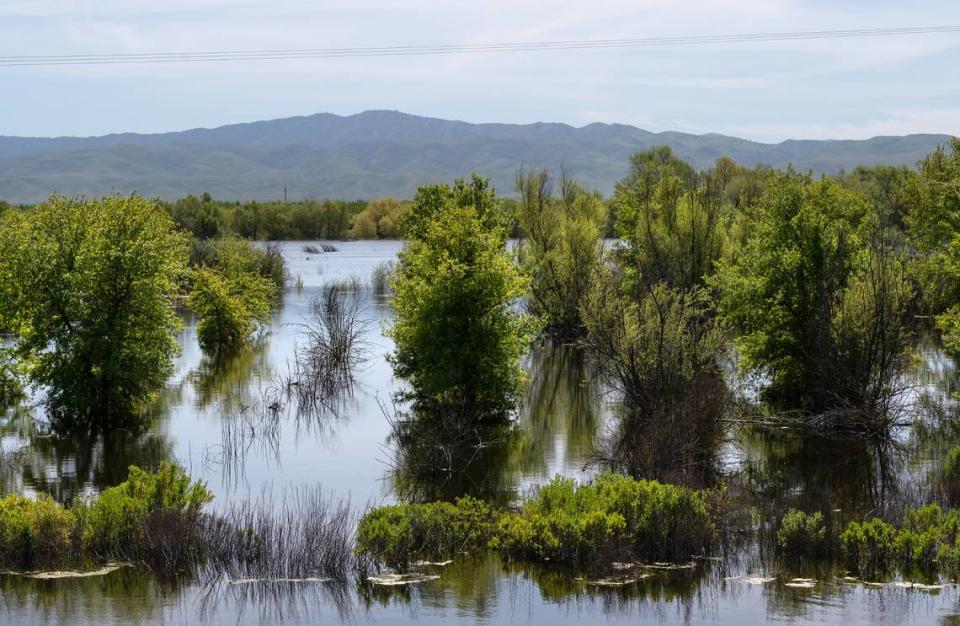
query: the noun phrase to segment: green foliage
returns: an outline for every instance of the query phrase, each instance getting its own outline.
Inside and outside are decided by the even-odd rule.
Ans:
[[[127,481],[103,491],[98,497],[79,501],[71,508],[65,508],[43,495],[34,500],[12,494],[0,500],[0,563],[21,567],[55,566],[74,560],[113,558],[135,559],[147,556],[159,538],[150,533],[151,525],[161,516],[174,516],[179,520],[196,520],[203,506],[212,500],[212,495],[202,482],[192,482],[181,467],[172,463],[162,463],[157,472],[148,472],[131,466]]]
[[[895,393],[894,382],[907,361],[908,325],[912,291],[906,277],[902,256],[863,197],[828,179],[814,181],[791,172],[774,175],[748,223],[751,234],[736,258],[723,260],[713,284],[721,290],[720,311],[742,333],[736,340],[743,370],[767,373],[770,381],[763,391],[764,398],[780,408],[800,408],[815,414],[843,408],[832,425],[870,429],[886,423],[886,412]]]
[[[295,202],[226,202],[214,200],[208,193],[198,197],[190,195],[173,202],[163,204],[178,226],[200,239],[232,235],[261,240],[296,240],[341,239],[345,238],[351,225],[351,218],[365,208],[367,201],[349,201],[326,199],[322,201],[306,200]]]
[[[782,553],[791,556],[818,556],[826,554],[830,547],[829,539],[822,512],[807,513],[794,509],[789,509],[784,515],[777,533],[777,546]]]
[[[47,496],[41,495],[35,500],[16,495],[9,495],[0,500],[0,563],[11,566],[29,566],[36,564],[51,566],[60,562],[71,555],[71,542],[75,521],[72,515]]]
[[[193,284],[187,303],[198,315],[198,338],[202,348],[215,353],[234,351],[261,325],[270,321],[270,302],[278,293],[275,273],[279,270],[281,285],[283,272],[282,257],[277,271],[269,252],[255,247],[246,240],[232,237],[215,240],[196,249],[195,261],[198,266],[193,273]]]
[[[563,564],[587,569],[604,567],[614,560],[638,558],[652,560],[686,559],[710,546],[716,532],[705,501],[699,492],[651,481],[639,481],[613,474],[604,474],[590,484],[578,485],[571,479],[557,477],[524,502],[519,512],[504,511],[494,514],[484,504],[469,498],[460,499],[454,504],[440,502],[389,506],[372,510],[363,517],[358,528],[358,552],[367,553],[393,567],[404,568],[415,558],[444,558],[458,550],[472,552],[490,548],[518,560]]]
[[[178,349],[174,333],[181,323],[172,306],[186,258],[186,241],[163,210],[138,196],[116,196],[84,201],[54,196],[47,203],[5,218],[4,228],[0,230],[0,282],[4,285],[1,317],[18,338],[16,355],[31,382],[46,387],[49,415],[60,425],[88,428],[105,428],[126,424],[134,426],[144,404],[165,381],[172,369],[172,358]]]
[[[421,188],[411,209],[407,228],[408,240],[392,282],[396,319],[389,332],[397,347],[390,358],[397,376],[408,381],[412,389],[409,395],[424,412],[434,415],[454,415],[478,422],[501,422],[518,402],[522,376],[519,359],[527,345],[530,324],[516,309],[516,300],[526,291],[526,282],[504,247],[504,233],[493,196],[477,178],[471,187],[460,181],[452,188],[442,187]],[[478,204],[463,204],[474,199]]]
[[[357,553],[371,553],[389,566],[405,570],[414,559],[431,559],[436,560],[449,558],[460,552],[474,552],[486,548],[494,535],[495,525],[495,515],[484,502],[468,496],[457,499],[455,503],[439,502],[387,506],[374,509],[362,517],[357,530]]]
[[[723,252],[725,239],[724,216],[720,194],[711,192],[709,180],[698,175],[689,165],[673,156],[668,147],[659,147],[633,156],[629,175],[617,185],[613,201],[617,214],[617,232],[623,242],[615,251],[626,281],[636,289],[663,282],[675,288],[690,289],[702,286],[705,278],[713,273],[714,265]]]
[[[519,262],[531,280],[527,304],[531,314],[542,319],[548,334],[563,337],[582,336],[583,326],[580,316],[580,305],[590,286],[590,280],[599,266],[602,255],[602,231],[606,218],[606,209],[599,194],[587,192],[583,185],[561,177],[559,198],[552,196],[547,170],[532,173],[518,172],[516,186],[521,197],[518,220],[524,236],[518,247]]]
[[[926,157],[919,165],[919,174],[911,179],[909,211],[905,219],[911,242],[919,253],[916,263],[926,305],[933,313],[938,314],[937,324],[943,334],[944,344],[949,351],[960,355],[960,248],[960,139],[955,138],[950,141],[950,152],[941,147]]]
[[[710,294],[702,289],[684,291],[659,284],[642,293],[639,300],[625,293],[612,270],[604,270],[595,278],[594,285],[581,309],[588,333],[584,341],[604,374],[624,400],[624,414],[603,457],[612,467],[637,477],[650,477],[692,484],[702,482],[711,471],[723,431],[721,421],[729,405],[729,393],[717,365],[726,348],[724,327],[711,314]]]
[[[204,505],[212,501],[213,495],[201,481],[193,482],[178,464],[163,462],[156,472],[147,472],[135,466],[130,467],[127,481],[103,491],[95,500],[79,505],[75,510],[81,530],[81,540],[84,548],[103,558],[127,558],[143,541],[148,518],[162,512],[173,511],[186,516],[196,516]]]
[[[880,573],[886,571],[891,563],[894,552],[896,537],[896,530],[892,525],[878,518],[862,522],[851,522],[841,534],[840,539],[841,549],[847,561],[861,573]]]
[[[365,208],[351,219],[350,228],[347,234],[351,239],[396,239],[400,237],[403,220],[409,208],[407,204],[390,197],[386,197],[370,201]]]

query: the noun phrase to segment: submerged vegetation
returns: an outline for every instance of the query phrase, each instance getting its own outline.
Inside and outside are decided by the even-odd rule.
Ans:
[[[409,399],[414,401],[418,417],[459,424],[462,430],[503,422],[519,401],[522,377],[520,360],[528,339],[530,325],[515,305],[525,290],[525,281],[505,247],[505,221],[488,181],[475,177],[472,181],[457,181],[453,187],[441,185],[420,188],[413,202],[406,229],[407,245],[401,253],[393,282],[396,319],[388,331],[397,346],[390,358],[397,376],[410,383]]]
[[[613,562],[686,560],[709,549],[716,533],[706,502],[700,493],[684,488],[605,473],[589,484],[577,485],[572,479],[556,478],[523,502],[518,512],[493,510],[481,501],[468,497],[458,499],[455,503],[439,502],[385,506],[367,512],[359,522],[356,550],[394,568],[405,569],[415,560],[446,559],[462,552],[497,551],[510,559],[597,570],[608,569]]]
[[[248,241],[234,237],[225,237],[220,239],[195,242],[191,260],[193,285],[186,303],[198,316],[197,337],[202,348],[214,354],[220,354],[237,350],[257,328],[269,321],[271,301],[277,296],[285,281],[285,271],[282,258],[276,249],[258,249]]]
[[[186,264],[187,239],[175,230],[169,217],[154,204],[136,196],[112,196],[97,200],[80,201],[54,196],[49,202],[29,211],[6,211],[0,231],[0,284],[4,284],[0,318],[17,337],[13,353],[30,383],[45,388],[48,414],[57,425],[70,428],[100,428],[131,424],[130,415],[135,415],[164,383],[172,370],[171,358],[179,348],[173,332],[181,325],[172,305]]]

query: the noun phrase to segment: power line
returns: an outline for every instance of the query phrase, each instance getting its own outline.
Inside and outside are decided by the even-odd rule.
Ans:
[[[960,26],[920,26],[913,27],[809,31],[715,35],[637,38],[631,39],[565,40],[557,41],[493,43],[481,44],[452,44],[306,49],[240,50],[98,54],[0,56],[0,67],[161,63],[180,63],[269,60],[414,56],[566,50],[654,47],[833,39],[922,35],[960,32]]]

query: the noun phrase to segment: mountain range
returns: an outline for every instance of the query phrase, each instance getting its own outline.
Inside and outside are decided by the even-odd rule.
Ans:
[[[0,199],[13,203],[33,203],[56,193],[88,196],[135,191],[149,197],[173,198],[206,192],[222,200],[262,200],[283,198],[285,187],[290,199],[327,197],[353,199],[390,195],[409,198],[419,184],[451,180],[474,172],[490,177],[501,193],[510,193],[516,170],[521,167],[558,169],[562,164],[566,171],[592,188],[608,193],[625,174],[630,154],[658,145],[667,145],[698,168],[708,167],[718,156],[727,155],[746,167],[761,164],[827,173],[872,164],[912,165],[948,139],[948,135],[926,134],[875,137],[867,140],[789,140],[771,145],[718,134],[654,133],[628,125],[595,123],[580,127],[557,123],[511,124],[487,123],[477,124],[416,116],[392,111],[368,111],[346,117],[327,113],[157,134],[122,133],[95,137],[44,138],[0,136]]]

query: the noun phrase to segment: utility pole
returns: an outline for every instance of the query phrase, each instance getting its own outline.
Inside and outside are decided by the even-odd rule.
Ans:
[[[283,191],[284,200],[283,201],[285,206],[287,203],[287,188],[288,187],[284,186]]]

